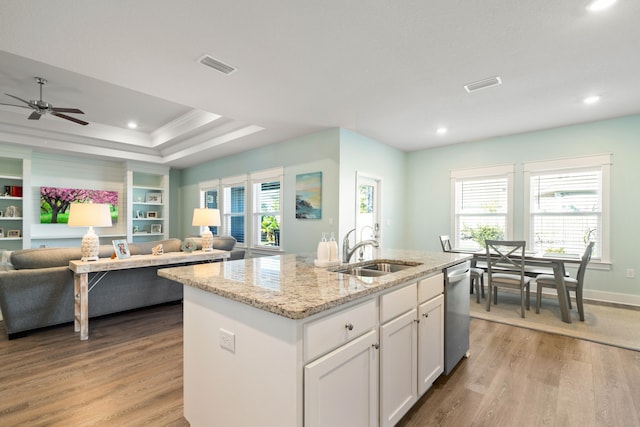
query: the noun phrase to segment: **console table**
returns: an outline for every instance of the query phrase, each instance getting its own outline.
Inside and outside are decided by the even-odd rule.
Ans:
[[[102,258],[96,261],[85,261],[75,260],[69,262],[69,268],[74,274],[74,332],[80,332],[80,340],[88,340],[88,324],[89,318],[88,314],[89,292],[109,271],[127,269],[158,266],[199,262],[207,262],[227,259],[230,255],[230,251],[214,250],[210,251],[176,252],[169,252],[159,255],[134,255],[128,258],[118,259]],[[89,280],[89,273],[98,273],[91,282]]]

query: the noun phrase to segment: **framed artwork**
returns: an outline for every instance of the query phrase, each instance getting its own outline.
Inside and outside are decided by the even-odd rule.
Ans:
[[[151,193],[146,193],[146,203],[151,203],[158,204],[162,203],[162,193],[156,192],[149,192]]]
[[[7,237],[20,237],[21,233],[21,231],[19,230],[8,230],[7,235]]]
[[[147,214],[147,218],[158,218],[158,212],[156,211],[147,211],[146,216]]]
[[[151,233],[161,233],[162,231],[162,225],[160,224],[152,224],[151,227]]]
[[[116,255],[118,259],[122,259],[129,258],[130,256],[130,252],[126,240],[113,240],[113,244]]]
[[[118,219],[118,191],[112,191],[69,188],[46,187],[40,187],[40,224],[64,224],[68,223],[69,206],[73,202],[90,200],[94,203],[102,203],[109,204],[112,223],[116,223]]]
[[[321,219],[322,215],[322,172],[315,172],[311,173],[296,175],[296,219]]]

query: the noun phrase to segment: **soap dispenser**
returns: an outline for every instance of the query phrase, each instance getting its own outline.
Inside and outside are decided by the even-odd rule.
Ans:
[[[325,262],[329,261],[329,255],[330,257],[329,248],[329,242],[327,242],[326,237],[326,233],[324,233],[323,232],[321,241],[318,243],[317,252],[317,260],[320,262]]]
[[[335,239],[334,232],[331,232],[331,235],[329,243],[328,241],[329,256],[329,260],[330,262],[334,262],[338,260],[338,247],[337,243]]]

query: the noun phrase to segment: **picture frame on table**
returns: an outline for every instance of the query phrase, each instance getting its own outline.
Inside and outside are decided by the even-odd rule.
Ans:
[[[112,240],[116,256],[119,259],[125,259],[131,257],[130,252],[128,246],[127,241],[123,239],[118,239],[120,240]]]
[[[145,203],[161,204],[162,202],[162,193],[158,192],[148,192],[150,193],[146,193]]]
[[[21,230],[8,230],[7,233],[7,237],[20,237],[21,235]]]
[[[146,217],[149,218],[158,218],[158,212],[156,211],[147,211],[146,213]]]
[[[162,225],[160,224],[152,224],[151,227],[151,233],[158,233],[158,234],[162,233]]]

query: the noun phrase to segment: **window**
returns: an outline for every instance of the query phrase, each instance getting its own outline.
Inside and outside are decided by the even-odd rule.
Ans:
[[[258,172],[251,174],[253,206],[252,211],[253,218],[252,225],[253,246],[279,248],[281,235],[281,210],[282,168]]]
[[[240,246],[244,246],[245,240],[245,204],[246,182],[246,176],[226,178],[222,181],[223,192],[221,215],[222,227],[225,233],[234,237]]]
[[[512,237],[512,195],[513,165],[452,171],[451,175],[453,199],[453,246],[460,249],[475,250],[484,248],[484,239],[507,239]]]
[[[200,207],[202,208],[207,207],[205,208],[219,209],[219,180],[212,181],[206,182],[200,184]],[[215,226],[208,227],[213,234],[218,235],[219,227]]]
[[[532,249],[538,252],[546,252],[580,256],[590,240],[595,242],[592,258],[608,258],[608,190],[610,155],[531,163],[525,165],[525,180],[527,199],[525,224],[528,231],[528,240],[532,242]]]

